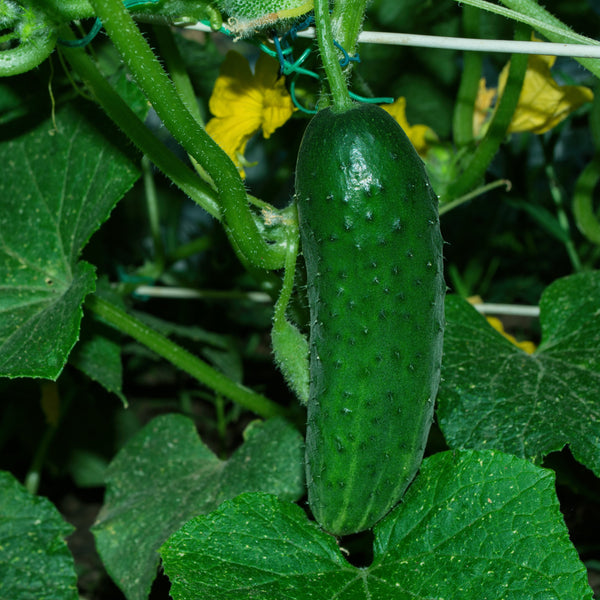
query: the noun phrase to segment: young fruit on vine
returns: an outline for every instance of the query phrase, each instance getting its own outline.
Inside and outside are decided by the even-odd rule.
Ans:
[[[296,172],[296,199],[299,213],[302,250],[306,264],[310,313],[310,384],[306,446],[306,463],[309,504],[316,519],[327,532],[342,536],[370,528],[400,500],[421,464],[432,419],[441,366],[445,291],[437,198],[430,185],[423,164],[403,130],[389,114],[376,105],[358,105],[340,113],[328,108],[319,112],[308,125],[300,147]]]

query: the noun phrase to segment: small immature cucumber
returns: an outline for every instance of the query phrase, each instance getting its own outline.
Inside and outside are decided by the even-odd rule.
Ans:
[[[430,186],[423,164],[401,127],[386,111],[374,105],[359,105],[339,114],[325,108],[307,126],[299,151],[296,173],[296,198],[299,214],[302,248],[306,265],[310,314],[310,385],[306,445],[306,462],[309,504],[316,519],[326,531],[341,536],[370,528],[400,500],[420,466],[432,420],[441,367],[445,291],[437,199]]]

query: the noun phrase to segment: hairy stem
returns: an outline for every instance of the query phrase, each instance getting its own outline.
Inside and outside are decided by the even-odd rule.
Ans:
[[[461,176],[449,187],[446,200],[450,201],[465,195],[478,185],[479,181],[483,178],[488,167],[498,150],[507,132],[520,96],[528,60],[527,55],[513,55],[511,58],[509,71],[505,88],[487,132],[468,162],[464,167]],[[515,36],[519,39],[525,39],[527,35],[526,29],[518,24]]]
[[[96,295],[89,295],[84,306],[116,329],[132,337],[174,365],[190,375],[207,387],[224,396],[262,417],[267,418],[284,414],[286,409],[246,387],[236,383],[200,359],[147,325],[115,305]]]
[[[333,38],[332,27],[329,12],[329,0],[315,0],[314,4],[314,8],[316,27],[316,34],[321,58],[326,74],[333,102],[333,109],[337,112],[341,112],[347,110],[352,106],[352,102],[348,93],[346,79],[339,62],[338,53],[333,42]]]
[[[61,50],[74,71],[78,74],[105,112],[128,137],[150,160],[154,164],[186,194],[215,218],[221,219],[221,213],[217,200],[217,194],[190,169],[160,142],[140,120],[106,80],[88,54],[83,49],[66,47]],[[72,34],[63,28],[63,38]]]
[[[134,78],[155,109],[157,114],[167,128],[189,154],[203,167],[214,182],[218,192],[225,229],[234,249],[242,261],[264,269],[279,269],[284,263],[284,252],[278,246],[269,244],[262,238],[249,207],[244,185],[235,166],[226,154],[210,137],[187,108],[174,86],[126,9],[120,0],[90,0],[103,23],[104,27]]]
[[[358,41],[358,37],[360,33],[368,0],[336,0],[331,18],[333,39],[336,41],[351,55],[355,53]],[[348,71],[352,64],[350,63],[348,67]]]

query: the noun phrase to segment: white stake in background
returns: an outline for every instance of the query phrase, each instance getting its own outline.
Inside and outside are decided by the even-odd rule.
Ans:
[[[596,45],[556,43],[507,40],[494,40],[436,36],[387,32],[363,31],[359,36],[359,43],[367,43],[434,48],[441,49],[486,52],[496,52],[516,54],[532,54],[587,58],[600,58],[600,42]],[[186,25],[186,29],[215,33],[209,26],[202,23],[191,25]],[[314,38],[315,34],[314,27],[297,33],[297,37],[308,38]]]

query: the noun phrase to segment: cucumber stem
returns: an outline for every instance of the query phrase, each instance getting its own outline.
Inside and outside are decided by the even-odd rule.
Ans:
[[[336,49],[333,42],[333,38],[331,22],[329,12],[329,0],[315,0],[314,5],[314,10],[316,26],[316,35],[322,62],[324,67],[332,97],[334,112],[342,112],[352,107],[352,101],[349,95],[345,76],[340,65]]]
[[[459,178],[452,182],[448,188],[444,201],[452,201],[470,192],[484,176],[490,164],[506,135],[519,99],[527,66],[527,55],[512,55],[506,84],[491,122],[485,135],[470,158]],[[518,23],[515,29],[515,39],[520,40],[527,39],[529,32]]]
[[[368,0],[336,0],[334,8],[331,17],[333,38],[351,55],[355,53],[356,48],[364,17]],[[345,70],[346,74],[351,70],[352,62],[350,62]]]

